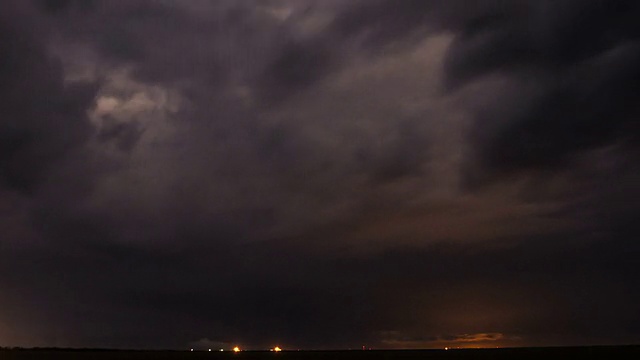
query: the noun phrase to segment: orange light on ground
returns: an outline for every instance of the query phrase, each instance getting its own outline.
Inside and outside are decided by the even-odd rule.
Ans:
[[[273,350],[273,351],[278,352],[282,351],[282,349],[280,347],[276,346]]]
[[[233,351],[236,352],[240,352],[241,351],[239,347],[237,346],[233,348]]]

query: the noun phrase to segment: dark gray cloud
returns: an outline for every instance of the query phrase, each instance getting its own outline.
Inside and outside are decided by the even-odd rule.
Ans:
[[[103,127],[97,135],[97,139],[102,142],[114,141],[120,151],[131,151],[138,141],[143,133],[143,129],[141,129],[139,124],[134,122],[126,123],[117,121],[108,117],[106,117],[104,121]]]
[[[459,86],[479,77],[494,74],[508,77],[521,84],[510,97],[518,99],[512,108],[501,103],[480,112],[472,138],[480,144],[476,159],[492,171],[509,172],[532,168],[565,168],[576,154],[614,144],[636,146],[637,111],[637,92],[632,88],[638,77],[637,64],[638,56],[638,29],[634,18],[639,11],[635,2],[622,2],[611,4],[594,1],[588,2],[541,3],[530,6],[527,12],[506,14],[480,27],[470,27],[453,42],[449,55],[447,72],[452,86]]]
[[[637,132],[637,6],[634,2],[430,1],[281,1],[253,2],[238,1],[40,1],[3,3],[0,18],[0,96],[0,345],[171,348],[222,346],[319,348],[352,347],[414,347],[630,343],[638,341],[637,214]]]
[[[63,80],[63,70],[60,63],[46,52],[46,42],[41,38],[45,30],[30,21],[28,5],[13,7],[10,3],[4,6],[7,10],[2,17],[1,30],[3,59],[0,68],[0,76],[3,80],[0,91],[3,100],[0,108],[2,149],[0,157],[1,179],[6,186],[24,191],[30,192],[46,179],[49,168],[76,148],[83,145],[91,134],[92,129],[84,113],[90,106],[97,89],[94,84],[65,84]]]
[[[323,44],[322,40],[312,41],[298,41],[292,40],[290,43],[284,44],[278,55],[268,65],[260,79],[263,84],[263,95],[267,103],[278,100],[291,94],[303,90],[328,74],[331,70],[334,54],[330,49],[329,44]]]

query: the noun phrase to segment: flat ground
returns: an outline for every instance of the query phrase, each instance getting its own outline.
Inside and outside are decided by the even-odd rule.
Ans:
[[[25,360],[29,359],[52,360],[108,360],[112,359],[137,360],[179,360],[200,359],[223,360],[229,359],[242,360],[276,359],[281,360],[314,360],[335,359],[340,360],[427,359],[546,359],[560,358],[581,360],[586,359],[640,359],[640,346],[600,346],[594,347],[521,348],[487,349],[444,350],[396,351],[284,351],[279,353],[255,351],[244,351],[240,353],[222,352],[152,351],[83,350],[47,350],[43,349],[27,350],[0,350],[0,360]]]

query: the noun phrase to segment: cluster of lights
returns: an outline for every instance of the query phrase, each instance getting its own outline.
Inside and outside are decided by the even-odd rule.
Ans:
[[[270,351],[275,352],[281,352],[282,350],[279,346],[275,346],[275,347],[270,349]],[[240,347],[239,346],[235,346],[232,350],[233,352],[237,353],[242,351]],[[219,351],[222,352],[225,350],[221,348]],[[192,352],[195,350],[192,348],[189,350]],[[207,350],[210,352],[213,350],[210,348]]]

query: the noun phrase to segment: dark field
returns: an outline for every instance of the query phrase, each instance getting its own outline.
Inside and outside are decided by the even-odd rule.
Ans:
[[[291,360],[299,359],[304,360],[339,359],[349,360],[410,359],[577,359],[640,359],[640,346],[600,346],[596,347],[513,348],[495,349],[431,350],[361,351],[287,351],[276,353],[265,351],[246,351],[239,353],[164,351],[132,351],[96,350],[0,350],[0,359],[16,360],[37,359],[101,360],[114,359],[137,360],[167,360],[210,359],[215,360],[238,359],[268,359]]]

